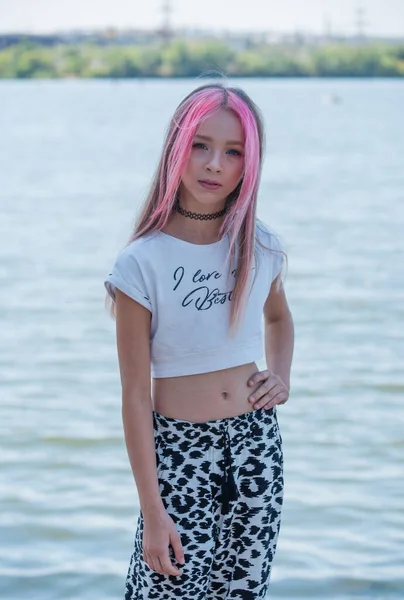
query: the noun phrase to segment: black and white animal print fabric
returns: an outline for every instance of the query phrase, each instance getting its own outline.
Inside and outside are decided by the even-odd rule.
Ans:
[[[279,533],[283,498],[283,464],[282,441],[275,408],[268,411],[262,408],[238,416],[203,422],[193,422],[170,418],[154,412],[153,417],[158,478],[162,500],[180,535],[185,557],[185,565],[177,563],[171,545],[169,549],[171,561],[183,572],[181,577],[163,575],[151,569],[142,557],[143,514],[139,513],[133,551],[127,574],[125,600],[222,600],[226,599],[257,600],[266,596]]]

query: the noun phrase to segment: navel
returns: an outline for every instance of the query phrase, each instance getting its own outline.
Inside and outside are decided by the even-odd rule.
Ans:
[[[223,399],[227,399],[228,395],[229,394],[225,391],[221,392],[221,395]]]

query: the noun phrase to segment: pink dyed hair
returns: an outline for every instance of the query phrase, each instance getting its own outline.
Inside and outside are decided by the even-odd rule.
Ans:
[[[225,201],[228,208],[220,229],[220,238],[229,232],[230,246],[226,261],[230,259],[235,260],[235,250],[237,246],[238,262],[230,311],[230,333],[234,333],[240,321],[246,302],[251,265],[254,257],[257,196],[261,174],[265,140],[263,121],[260,110],[244,90],[238,88],[225,86],[221,83],[201,85],[185,97],[175,111],[167,132],[161,157],[148,194],[127,245],[136,239],[147,234],[164,228],[173,210],[181,182],[181,175],[189,158],[195,134],[201,122],[223,108],[234,111],[241,123],[244,136],[244,169],[241,181]],[[110,315],[115,317],[115,304],[107,293],[106,306],[110,308]],[[227,275],[230,279],[230,268]]]

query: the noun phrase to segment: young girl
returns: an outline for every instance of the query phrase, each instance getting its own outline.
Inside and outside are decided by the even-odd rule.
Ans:
[[[126,580],[126,600],[154,599],[213,600],[228,598],[256,599],[265,597],[278,538],[283,492],[283,466],[282,443],[275,407],[288,401],[294,329],[281,277],[284,254],[279,238],[256,216],[257,196],[264,149],[263,123],[258,108],[243,90],[214,83],[196,88],[180,103],[171,121],[156,174],[130,240],[118,257],[106,280],[107,304],[116,320],[117,347],[122,388],[122,412],[126,445],[139,496],[140,508],[133,551]],[[268,369],[259,372],[255,361],[263,358],[264,350]]]

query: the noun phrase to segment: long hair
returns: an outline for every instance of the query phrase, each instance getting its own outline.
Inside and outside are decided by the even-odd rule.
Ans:
[[[173,211],[178,196],[182,173],[187,164],[192,147],[193,139],[201,122],[223,108],[233,111],[240,120],[244,136],[244,169],[239,183],[226,200],[226,213],[219,231],[220,238],[229,233],[230,244],[226,262],[235,260],[237,249],[237,264],[229,318],[229,330],[232,335],[239,325],[247,299],[251,267],[255,254],[255,231],[257,198],[265,146],[265,138],[263,120],[259,109],[246,92],[239,88],[228,87],[219,82],[203,85],[195,89],[183,99],[175,111],[167,131],[160,160],[153,178],[149,192],[137,219],[127,245],[136,239],[154,231],[163,229]],[[111,316],[115,318],[115,304],[107,293],[106,304]],[[228,270],[228,281],[231,276]]]

